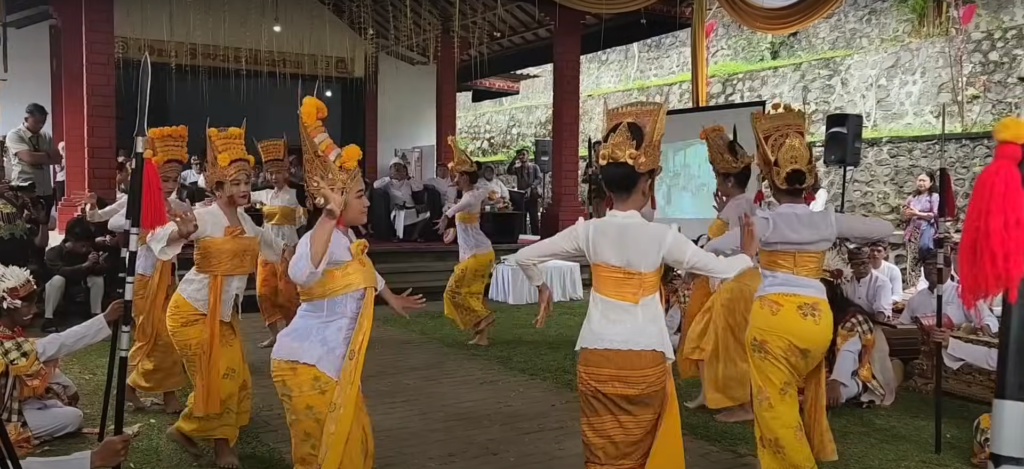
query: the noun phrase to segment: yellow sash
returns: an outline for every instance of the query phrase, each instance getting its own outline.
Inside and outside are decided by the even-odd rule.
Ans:
[[[219,338],[223,282],[225,276],[248,275],[255,272],[260,251],[258,238],[244,235],[244,229],[239,226],[230,226],[225,229],[223,238],[203,238],[195,242],[194,258],[196,271],[210,277],[207,318],[208,339],[200,365],[200,378],[195,380],[195,412],[197,416],[220,413],[220,409]]]
[[[262,212],[264,219],[264,224],[269,225],[279,225],[296,226],[299,214],[299,209],[294,207],[286,206],[274,206],[266,205],[262,207]]]
[[[711,224],[708,229],[708,235],[710,239],[714,239],[719,237],[723,235],[728,231],[729,227],[728,223],[720,219],[716,218]]]
[[[142,301],[133,307],[138,311],[143,311],[142,317],[147,319],[139,322],[135,327],[136,341],[142,341],[145,348],[139,352],[143,356],[148,356],[152,347],[155,343],[155,337],[161,331],[166,330],[166,323],[162,314],[157,318],[149,319],[152,312],[159,311],[159,308],[165,308],[168,291],[168,283],[173,281],[173,263],[158,259],[144,291],[140,292]],[[148,231],[140,234],[138,243],[140,248],[145,245],[148,237]]]
[[[822,278],[825,256],[825,252],[797,251],[781,251],[761,250],[758,255],[761,268],[772,271],[780,272],[813,279],[818,279]]]
[[[480,217],[479,213],[461,212],[456,214],[456,222],[464,224],[472,224],[480,222]]]
[[[591,264],[592,290],[605,297],[619,301],[638,305],[641,299],[659,292],[661,287],[662,268],[649,272],[639,272],[602,264]]]
[[[367,255],[368,245],[364,239],[351,244],[350,250],[353,260],[339,267],[327,270],[322,278],[308,289],[300,289],[300,296],[304,302],[328,298],[363,289],[365,294],[357,324],[344,359],[343,365],[331,403],[328,408],[321,440],[318,467],[325,469],[340,469],[357,414],[356,410],[361,398],[361,375],[373,320],[373,307],[377,281],[373,265]]]

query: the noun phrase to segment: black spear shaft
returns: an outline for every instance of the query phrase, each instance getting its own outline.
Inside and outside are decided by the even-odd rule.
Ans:
[[[18,455],[9,434],[5,428],[0,428],[0,448],[4,454],[4,458],[0,458],[0,469],[22,469]]]

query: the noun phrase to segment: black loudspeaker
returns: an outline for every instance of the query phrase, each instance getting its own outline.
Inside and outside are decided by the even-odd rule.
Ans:
[[[541,173],[545,174],[550,173],[551,169],[552,150],[553,148],[551,139],[535,139],[535,150],[534,154],[535,158],[535,162],[539,167]]]
[[[859,165],[861,160],[862,138],[863,116],[855,114],[831,114],[826,117],[826,125],[824,143],[824,154],[823,161],[826,166],[855,167]]]

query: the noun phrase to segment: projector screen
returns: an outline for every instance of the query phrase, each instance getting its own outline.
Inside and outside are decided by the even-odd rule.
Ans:
[[[755,137],[751,121],[751,113],[764,110],[765,101],[752,102],[673,110],[668,112],[662,144],[662,172],[656,181],[655,190],[656,207],[655,222],[677,224],[687,237],[694,239],[706,233],[710,224],[717,216],[714,206],[714,195],[716,188],[716,180],[711,166],[708,160],[707,147],[700,137],[701,129],[715,125],[722,125],[731,134],[734,124],[741,145],[749,154],[754,155],[756,151]],[[747,190],[751,193],[758,191],[759,173],[755,163]]]

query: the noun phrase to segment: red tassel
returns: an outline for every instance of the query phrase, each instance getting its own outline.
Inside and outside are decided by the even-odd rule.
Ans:
[[[993,160],[979,175],[975,181],[964,222],[958,260],[960,273],[960,293],[963,303],[971,307],[973,315],[977,315],[976,305],[1005,292],[1010,302],[1016,302],[1018,286],[1024,274],[1024,254],[1021,237],[1024,232],[1024,194],[1019,167],[1022,159],[1022,146],[1017,143],[998,143],[995,149]],[[998,125],[993,133],[998,137],[1000,129]]]
[[[804,195],[804,201],[806,205],[810,205],[814,202],[816,198],[814,193],[807,191]]]
[[[143,180],[141,214],[140,227],[142,231],[151,231],[162,226],[168,222],[166,205],[166,201],[161,186],[161,181],[159,173],[154,162],[148,159],[143,166],[143,171],[142,176]]]
[[[759,205],[763,203],[765,199],[764,191],[759,189],[756,193],[754,197],[754,204]]]
[[[944,168],[940,170],[939,176],[940,200],[944,200],[949,201],[944,204],[944,213],[939,213],[939,218],[944,218],[948,220],[952,220],[956,219],[957,211],[956,200],[953,188],[951,177],[948,171]]]

